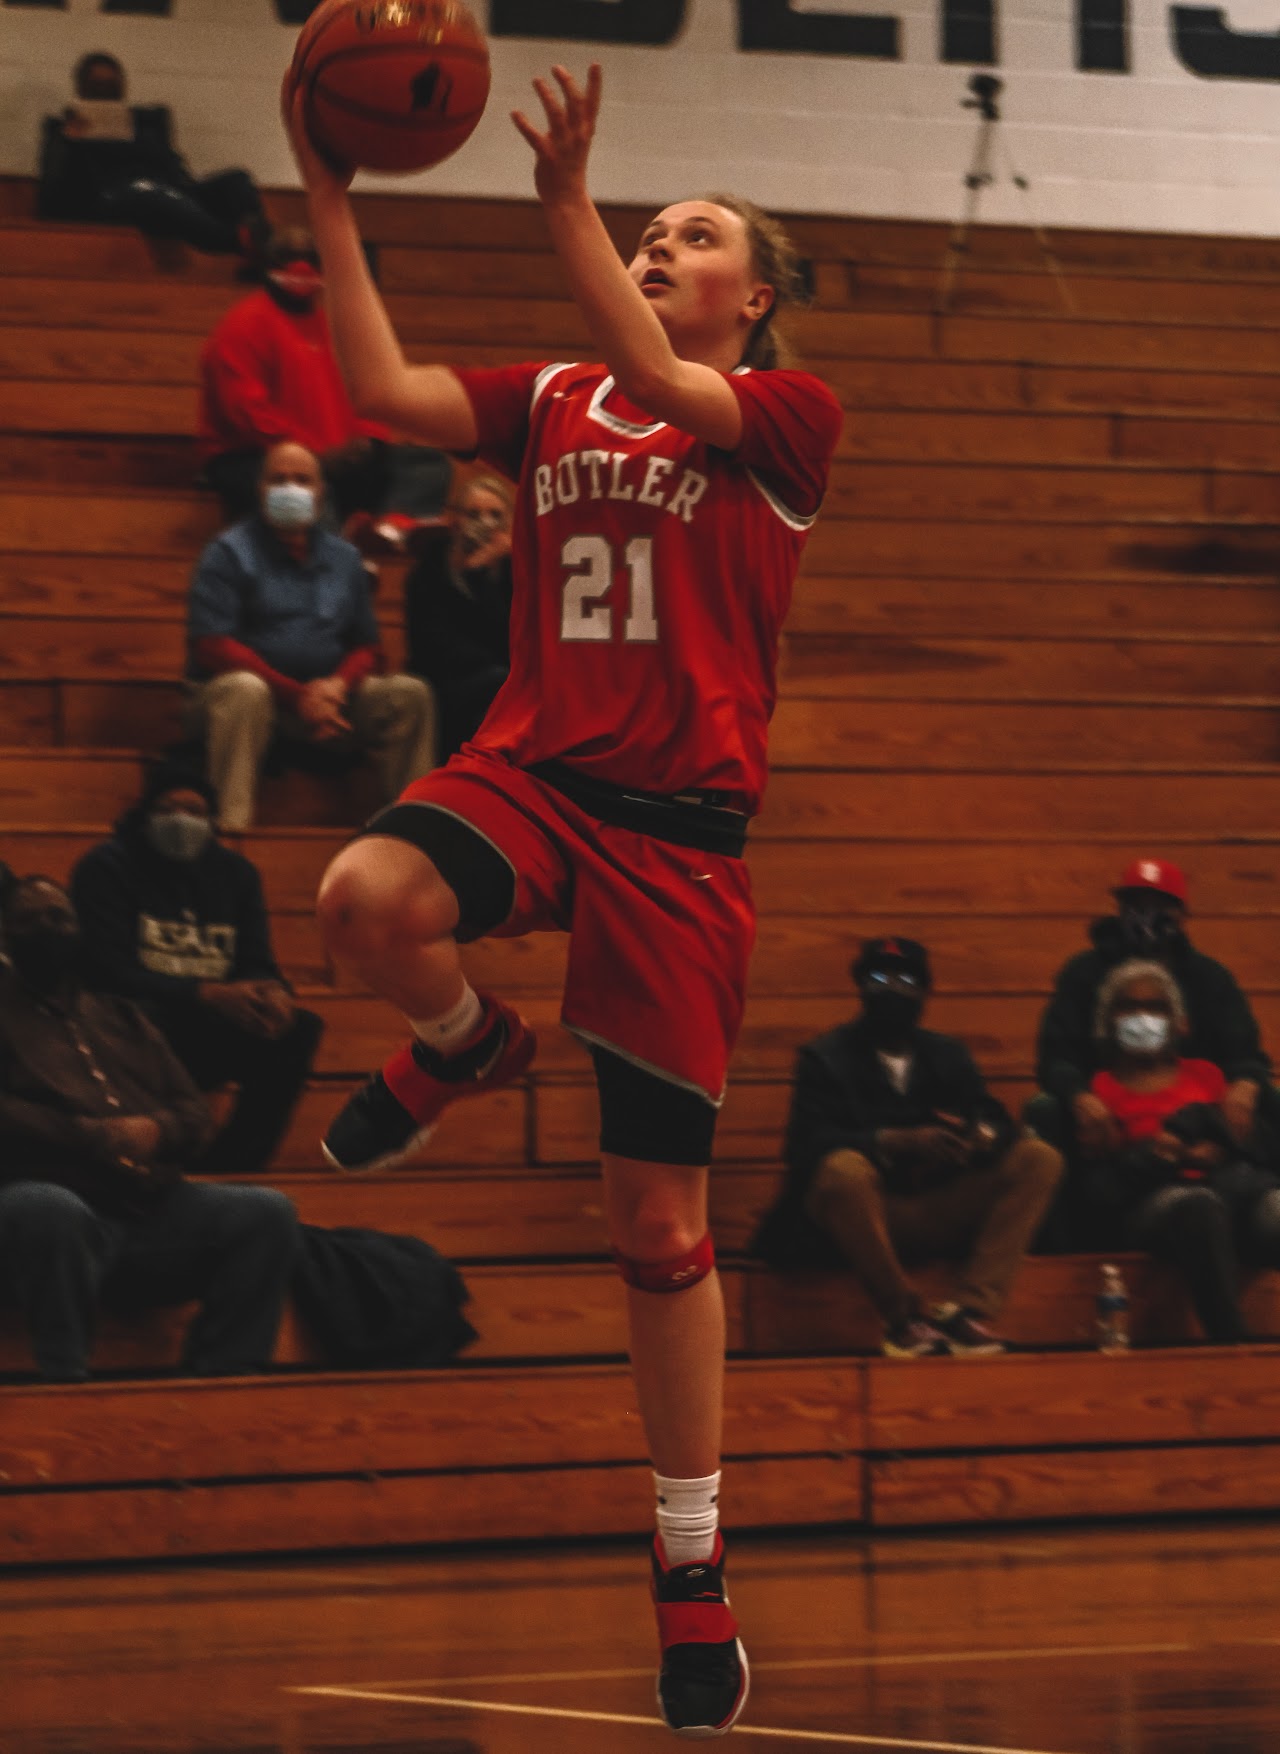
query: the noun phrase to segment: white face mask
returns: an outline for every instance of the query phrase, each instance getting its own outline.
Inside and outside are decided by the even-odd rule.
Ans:
[[[200,856],[213,838],[213,827],[208,818],[182,812],[153,813],[146,820],[146,836],[154,849],[164,857],[183,863],[192,862]]]
[[[1116,1041],[1121,1048],[1130,1053],[1150,1055],[1158,1054],[1167,1048],[1172,1038],[1172,1024],[1169,1018],[1159,1013],[1135,1012],[1116,1017],[1113,1026]]]
[[[313,488],[297,483],[281,483],[268,486],[264,500],[264,514],[268,522],[278,529],[295,530],[308,527],[316,521],[316,496]]]

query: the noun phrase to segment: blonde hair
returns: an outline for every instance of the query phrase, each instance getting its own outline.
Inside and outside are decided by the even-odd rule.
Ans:
[[[1189,1022],[1182,990],[1165,965],[1153,961],[1130,959],[1112,969],[1103,982],[1097,994],[1093,1023],[1094,1039],[1101,1042],[1109,1040],[1113,1013],[1117,1002],[1129,986],[1138,979],[1150,980],[1160,986],[1170,1006],[1173,1025],[1179,1034],[1185,1033]]]
[[[754,275],[773,289],[775,297],[768,311],[752,326],[741,363],[763,371],[790,364],[795,357],[786,337],[775,329],[775,319],[781,310],[807,307],[812,300],[800,253],[783,225],[755,204],[737,195],[711,194],[702,198],[737,215],[744,222]]]
[[[455,476],[449,497],[449,503],[452,509],[458,509],[462,495],[472,490],[483,490],[500,499],[505,507],[509,517],[513,511],[514,499],[510,483],[495,474],[482,472]]]

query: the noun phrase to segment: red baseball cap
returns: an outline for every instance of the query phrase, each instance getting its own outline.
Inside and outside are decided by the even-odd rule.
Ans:
[[[1130,890],[1153,890],[1166,895],[1187,906],[1187,888],[1185,876],[1180,868],[1170,862],[1154,859],[1139,859],[1130,863],[1125,869],[1113,893],[1118,894]]]

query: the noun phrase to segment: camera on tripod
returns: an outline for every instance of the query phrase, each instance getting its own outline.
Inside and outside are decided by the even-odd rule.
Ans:
[[[975,73],[969,79],[967,89],[973,95],[962,100],[962,107],[979,110],[984,120],[995,121],[1000,119],[996,101],[1003,88],[1003,81],[996,75],[984,73]]]

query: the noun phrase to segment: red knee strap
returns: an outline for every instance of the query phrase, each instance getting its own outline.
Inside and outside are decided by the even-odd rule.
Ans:
[[[613,1259],[620,1274],[629,1286],[646,1292],[662,1294],[687,1291],[707,1277],[716,1266],[713,1240],[709,1232],[684,1255],[660,1262],[642,1262],[626,1256],[615,1250]]]

